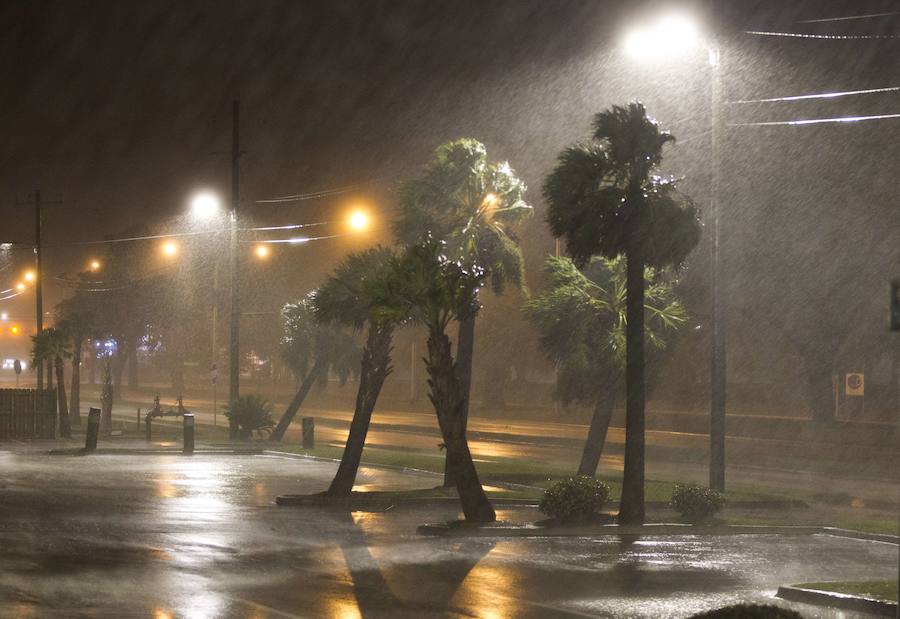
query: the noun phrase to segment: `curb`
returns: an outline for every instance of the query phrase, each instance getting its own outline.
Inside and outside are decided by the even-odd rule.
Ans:
[[[444,524],[432,524],[420,525],[417,529],[419,535],[441,537],[592,537],[615,536],[707,536],[775,534],[786,535],[810,535],[822,532],[822,527],[733,525],[716,527],[700,527],[688,524],[662,523],[664,524],[577,526],[568,527],[504,526],[491,526]]]
[[[861,597],[847,594],[788,586],[780,586],[775,596],[789,601],[834,608],[888,617],[895,617],[898,609],[897,603],[877,599]]]
[[[350,507],[356,509],[377,506],[382,507],[387,506],[391,507],[402,505],[426,506],[433,505],[458,505],[459,501],[458,497],[407,497],[403,498],[393,497],[326,497],[322,495],[289,495],[278,495],[275,500],[276,504],[284,506],[339,507],[343,508]],[[500,506],[534,506],[538,504],[538,500],[506,498],[492,498],[490,503]]]
[[[259,455],[264,452],[259,449],[225,449],[219,448],[195,449],[192,453],[186,454],[180,449],[160,449],[138,448],[134,449],[122,448],[99,448],[91,452],[87,452],[82,448],[58,448],[49,450],[47,454],[51,456],[79,456],[102,455],[214,455]]]

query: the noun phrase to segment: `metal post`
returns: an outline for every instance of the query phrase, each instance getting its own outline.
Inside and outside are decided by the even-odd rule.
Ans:
[[[138,432],[140,431],[141,423],[141,409],[139,406],[137,409],[137,415],[136,419],[137,425],[136,427]]]
[[[149,415],[145,419],[145,439],[148,443],[152,442],[152,419]]]
[[[96,450],[100,425],[101,411],[100,409],[91,407],[89,410],[84,452],[92,452]]]
[[[315,449],[315,422],[313,417],[302,417],[302,447],[305,449]]]
[[[239,164],[240,156],[239,131],[239,100],[233,100],[232,178],[232,201],[230,246],[231,306],[230,345],[229,390],[229,401],[234,402],[239,398],[240,358],[239,332],[240,328],[240,298],[239,294],[240,278],[238,226],[239,194],[240,187],[239,176],[240,168]],[[233,440],[237,438],[238,430],[236,421],[233,417],[229,422],[229,438]]]
[[[720,492],[725,492],[726,385],[726,350],[725,345],[726,329],[724,311],[721,246],[721,219],[719,209],[719,169],[721,157],[720,146],[723,123],[722,113],[721,54],[715,47],[710,50],[712,135],[711,142],[711,170],[712,174],[710,208],[712,220],[711,257],[712,329],[711,337],[710,416],[710,460],[709,487]]]
[[[194,451],[194,430],[195,426],[194,421],[194,415],[191,413],[185,413],[183,416],[183,438],[184,444],[183,449],[183,453],[188,454],[192,454]]]
[[[40,335],[43,330],[42,285],[43,274],[42,269],[42,253],[41,249],[42,243],[42,207],[40,190],[35,189],[35,244],[34,248],[36,273],[35,292],[35,304],[36,334]],[[44,388],[44,362],[39,362],[36,367],[37,387],[40,390]]]

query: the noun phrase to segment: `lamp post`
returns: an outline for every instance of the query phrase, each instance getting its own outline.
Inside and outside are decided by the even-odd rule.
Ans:
[[[720,152],[723,128],[722,99],[722,54],[715,41],[702,42],[699,29],[694,21],[683,15],[665,15],[651,23],[629,32],[625,39],[625,48],[629,55],[640,58],[677,56],[693,49],[706,47],[711,73],[710,85],[711,107],[711,169],[710,206],[711,236],[710,240],[711,276],[710,424],[710,452],[709,487],[721,492],[725,491],[726,373],[726,331],[722,274],[720,210],[719,206]]]

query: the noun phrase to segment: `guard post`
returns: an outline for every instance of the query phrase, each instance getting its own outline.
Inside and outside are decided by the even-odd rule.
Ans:
[[[184,442],[183,453],[188,454],[192,454],[194,450],[194,430],[195,426],[194,421],[194,415],[191,413],[183,413],[183,438]]]
[[[99,431],[100,427],[101,412],[100,408],[89,408],[87,431],[85,437],[85,443],[84,452],[92,452],[96,450]]]
[[[314,449],[315,445],[315,423],[313,417],[302,417],[302,447],[305,449]]]

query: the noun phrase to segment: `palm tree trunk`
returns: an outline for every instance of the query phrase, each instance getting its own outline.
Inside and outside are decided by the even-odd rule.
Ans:
[[[474,354],[475,320],[476,316],[473,311],[469,316],[459,322],[458,331],[457,372],[460,388],[465,397],[465,401],[462,407],[461,420],[464,433],[467,429],[467,423],[469,412],[469,405],[471,394],[471,382]],[[445,467],[443,487],[454,487],[456,484],[454,472],[450,465],[449,450],[445,459]]]
[[[46,365],[47,365],[47,369],[46,373],[47,377],[47,383],[46,387],[48,390],[53,388],[53,381],[54,361],[48,361]]]
[[[128,354],[128,387],[133,390],[139,388],[139,373],[137,349],[137,337],[130,344]]]
[[[467,442],[463,414],[466,395],[461,386],[452,356],[449,337],[441,330],[432,327],[428,340],[428,358],[426,366],[429,377],[430,397],[435,409],[447,454],[448,466],[454,472],[457,489],[465,519],[474,522],[493,522],[496,518],[495,512],[482,487]]]
[[[300,387],[290,403],[270,436],[269,440],[275,442],[280,442],[301,406],[313,385],[317,380],[321,371],[323,370],[323,365],[318,359],[304,378]]]
[[[640,241],[632,231],[629,250],[626,256],[626,409],[626,429],[623,484],[619,516],[619,522],[625,524],[643,524],[645,518],[644,499],[645,433],[644,337],[644,263]]]
[[[596,400],[588,434],[577,473],[579,475],[594,476],[598,468],[614,407],[616,397],[614,384],[610,384],[603,392],[599,394]]]
[[[72,372],[71,385],[71,408],[70,406],[71,421],[74,426],[80,427],[81,423],[80,414],[80,373],[83,341],[76,339],[73,343]]]
[[[60,426],[60,435],[65,438],[71,438],[71,429],[67,406],[65,388],[63,359],[57,356],[54,361],[57,383],[57,396]]]
[[[373,411],[384,382],[391,371],[390,357],[393,329],[370,326],[366,344],[362,357],[359,387],[354,414],[344,452],[336,474],[327,492],[329,496],[350,496],[356,478]]]

